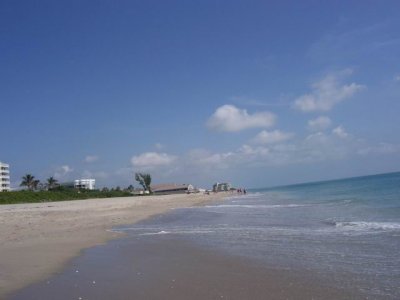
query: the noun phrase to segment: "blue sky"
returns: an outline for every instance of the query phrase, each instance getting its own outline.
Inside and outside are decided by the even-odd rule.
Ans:
[[[260,187],[394,171],[400,170],[400,32],[399,1],[273,1],[51,1],[2,1],[0,5],[0,109],[3,127],[0,151],[0,160],[11,164],[12,182],[16,186],[24,174],[31,173],[42,180],[52,175],[63,181],[84,177],[96,177],[99,186],[126,186],[133,182],[133,173],[137,171],[151,172],[155,182],[188,182],[207,187],[215,181],[230,181],[237,185],[249,187]]]

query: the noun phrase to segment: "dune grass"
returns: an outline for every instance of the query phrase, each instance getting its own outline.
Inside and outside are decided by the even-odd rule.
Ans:
[[[72,200],[82,200],[92,198],[100,198],[123,197],[132,196],[131,192],[125,191],[107,191],[91,190],[93,191],[86,190],[80,191],[72,189],[58,189],[60,190],[48,191],[18,191],[4,192],[0,193],[0,204],[36,203],[45,202],[50,202]]]

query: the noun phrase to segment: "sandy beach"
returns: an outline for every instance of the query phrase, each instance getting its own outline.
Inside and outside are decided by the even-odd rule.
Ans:
[[[72,201],[9,205],[0,205],[0,298],[4,297],[11,292],[51,275],[62,268],[70,259],[78,255],[83,249],[104,243],[111,239],[119,237],[120,233],[109,231],[112,227],[125,224],[131,224],[157,214],[165,212],[170,209],[197,205],[223,198],[226,194],[221,193],[214,195],[176,195],[95,199]]]
[[[118,300],[133,299],[153,300],[166,299],[182,300],[191,299],[197,300],[210,299],[220,300],[225,299],[235,300],[252,299],[262,300],[267,299],[281,300],[296,299],[327,299],[331,300],[344,299],[364,299],[358,295],[330,286],[328,282],[320,281],[310,271],[302,273],[265,267],[257,262],[229,255],[225,253],[204,248],[178,238],[166,235],[158,235],[114,240],[104,245],[91,248],[70,262],[62,272],[23,289],[12,295],[8,300],[26,300],[57,299],[61,300],[78,299]]]

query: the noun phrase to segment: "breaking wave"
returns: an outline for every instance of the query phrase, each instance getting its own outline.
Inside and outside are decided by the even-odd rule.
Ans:
[[[206,230],[175,230],[171,231],[166,231],[152,232],[142,233],[138,235],[141,236],[150,236],[156,235],[175,234],[200,234],[209,233],[213,233],[216,231]]]
[[[367,230],[382,231],[395,231],[400,230],[400,223],[394,222],[370,222],[361,221],[357,222],[332,222],[332,225],[336,226],[336,228],[341,228],[349,230],[364,230],[369,231]]]
[[[202,206],[205,208],[285,208],[298,207],[302,207],[306,205],[292,204],[273,205],[250,205],[232,204],[230,205],[216,205]]]

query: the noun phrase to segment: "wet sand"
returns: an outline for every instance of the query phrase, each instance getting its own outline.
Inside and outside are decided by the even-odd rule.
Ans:
[[[321,282],[309,272],[297,272],[273,269],[253,261],[227,255],[213,250],[201,248],[191,243],[170,235],[128,237],[112,241],[105,245],[99,246],[86,250],[83,255],[73,260],[65,270],[50,278],[22,290],[12,295],[9,299],[13,300],[32,299],[149,299],[288,299],[362,299],[360,295],[335,287],[330,286],[328,282]]]
[[[9,293],[49,276],[62,269],[69,260],[81,253],[82,249],[105,243],[111,239],[120,237],[121,233],[112,232],[109,229],[122,224],[131,224],[157,214],[165,212],[173,208],[186,207],[210,202],[228,196],[223,193],[213,195],[177,195],[115,198],[26,204],[8,205],[0,205],[0,299],[4,299]]]

